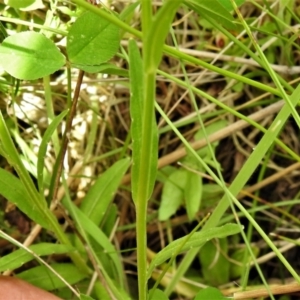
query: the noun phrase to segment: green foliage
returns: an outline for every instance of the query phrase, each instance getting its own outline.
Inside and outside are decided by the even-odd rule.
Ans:
[[[4,169],[0,168],[0,194],[13,203],[23,212],[30,218],[39,224],[48,229],[49,224],[47,220],[40,214],[36,212],[37,209],[35,204],[31,204],[31,200],[24,186],[20,180]]]
[[[37,178],[39,190],[42,195],[44,194],[44,160],[46,155],[47,149],[47,147],[55,131],[63,119],[67,114],[67,111],[64,111],[53,120],[45,132],[41,144],[39,148],[38,156],[37,169]]]
[[[28,248],[40,257],[54,254],[68,254],[72,261],[51,266],[71,284],[80,285],[81,299],[93,299],[84,294],[91,279],[91,268],[96,268],[102,279],[96,282],[91,295],[96,299],[129,299],[121,256],[109,237],[115,230],[119,213],[112,200],[130,164],[130,158],[121,159],[132,150],[131,191],[136,210],[137,267],[139,286],[139,300],[149,298],[166,300],[172,291],[196,300],[209,299],[227,299],[217,289],[211,288],[201,290],[179,280],[192,275],[191,264],[197,256],[200,260],[201,268],[194,280],[217,286],[244,275],[244,265],[235,264],[234,261],[248,263],[258,256],[258,248],[250,247],[252,226],[256,229],[294,278],[299,281],[299,276],[278,250],[256,220],[236,197],[262,162],[268,166],[268,151],[275,142],[283,148],[284,155],[299,161],[299,156],[277,139],[291,116],[300,124],[296,108],[299,97],[299,86],[295,88],[275,71],[281,68],[273,51],[282,46],[280,64],[294,65],[291,44],[298,50],[296,31],[291,37],[282,36],[285,29],[294,30],[285,20],[297,20],[292,5],[280,4],[278,18],[269,7],[261,8],[257,2],[256,7],[268,15],[262,27],[251,23],[255,18],[244,20],[236,6],[242,5],[244,0],[179,1],[167,0],[155,11],[152,1],[144,0],[125,5],[119,15],[108,8],[91,5],[84,0],[73,0],[70,4],[77,4],[77,11],[72,5],[50,0],[45,15],[25,12],[41,6],[42,2],[37,0],[5,0],[0,24],[1,54],[0,66],[5,70],[0,79],[0,92],[15,105],[23,93],[24,85],[14,79],[33,80],[44,77],[44,88],[47,81],[46,77],[65,66],[68,70],[68,103],[71,104],[71,67],[91,73],[98,79],[98,73],[120,76],[131,82],[120,82],[124,87],[130,85],[130,104],[131,130],[122,149],[108,149],[116,156],[102,164],[107,170],[98,175],[78,206],[71,200],[73,193],[63,174],[58,182],[66,193],[62,204],[77,235],[65,233],[45,199],[49,185],[46,179],[45,157],[47,148],[70,110],[70,106],[58,116],[47,106],[49,126],[41,135],[37,157],[26,158],[26,145],[11,121],[0,115],[0,153],[16,171],[15,175],[0,167],[0,194],[14,204],[32,220],[54,234],[61,244],[38,243]],[[248,91],[256,95],[259,89],[271,93],[272,99],[282,98],[286,102],[267,130],[242,114],[232,99],[230,104],[207,92],[203,84],[199,87],[174,76],[162,72],[169,60],[180,61],[185,74],[200,67],[224,77],[228,90],[242,92],[245,87],[251,86]],[[258,128],[262,136],[228,189],[222,177],[221,167],[215,158],[218,141],[210,142],[210,137],[231,125],[226,121],[228,113]],[[154,256],[148,268],[147,261],[147,206],[151,198],[151,209],[158,207],[158,221],[165,221],[169,240],[172,233],[170,219],[181,207],[185,207],[187,218],[191,221],[214,208],[207,222],[199,232],[188,234],[170,243]],[[168,119],[168,103],[164,108],[156,94],[157,73],[172,82],[163,85],[168,91],[176,85],[214,104],[217,108],[202,116],[195,104],[196,117],[191,120],[180,120],[180,131],[185,131],[185,124],[192,125],[192,131],[205,121],[214,121],[187,137],[178,130],[179,126]],[[265,70],[239,74],[240,63],[232,61],[220,68],[187,54],[176,46],[182,44],[176,35],[182,30],[183,22],[194,29],[201,48],[221,50],[222,46],[210,44],[220,33],[228,46],[231,41],[235,44],[226,54],[238,59],[246,55]],[[178,169],[169,162],[164,170],[157,173],[158,161],[158,134],[156,121],[161,115],[169,125],[160,132],[169,136],[172,130],[184,144],[187,155],[181,161],[183,167]],[[58,289],[61,293],[67,289],[59,278],[43,265],[16,275],[47,290]],[[0,258],[0,270],[14,270],[37,257],[23,248]],[[231,203],[231,209],[240,209],[233,216],[244,215],[249,221],[249,231],[246,237],[238,224],[228,224],[218,227]],[[99,104],[90,107],[94,112],[90,138],[83,162],[87,165],[94,148],[94,143],[98,132]],[[229,250],[227,237],[241,232],[247,247]],[[157,179],[163,184],[160,202],[151,195]],[[200,16],[172,23],[176,14],[189,16],[192,9]],[[125,40],[118,56],[121,63],[107,62],[120,50],[120,36],[128,40],[128,48]],[[154,277],[157,265],[163,272],[172,271],[172,277]],[[147,281],[149,277],[158,278],[153,289],[147,291]],[[54,93],[45,88],[45,97],[51,107]],[[164,45],[169,33],[171,33],[176,48]],[[135,17],[140,14],[142,32],[135,29]],[[261,50],[271,37],[278,40],[269,47]],[[199,149],[196,142],[206,140],[209,146]],[[249,33],[240,40],[236,37],[243,28]],[[67,61],[56,43],[63,49],[65,35]],[[181,263],[177,264],[175,257],[186,251]],[[202,179],[202,173],[208,173],[212,179]],[[61,145],[58,139],[54,148],[57,153]],[[168,56],[159,69],[164,52]],[[124,69],[122,61],[127,61],[129,70]],[[263,76],[262,82],[249,79]],[[37,161],[36,172],[29,169]],[[164,292],[156,288],[159,284],[166,288]],[[251,30],[259,33],[254,40]],[[115,136],[105,151],[115,143]],[[210,41],[206,35],[213,30]],[[283,15],[287,6],[290,14]],[[196,140],[192,146],[188,138]],[[56,152],[53,161],[59,160]],[[232,89],[232,79],[237,80]],[[141,46],[135,39],[141,39]],[[108,153],[100,154],[107,157]]]
[[[199,13],[200,16],[204,18],[208,17],[211,18],[215,20],[226,28],[230,30],[235,30],[236,28],[235,24],[235,20],[229,11],[232,10],[231,0],[223,0],[222,1],[216,0],[204,1],[189,0],[185,1],[185,3],[188,7],[189,6]],[[239,0],[241,1],[236,1],[237,5],[243,4],[244,0]]]
[[[34,0],[4,0],[4,3],[11,7],[15,8],[16,9],[25,8],[31,5],[36,1]]]
[[[214,300],[227,300],[228,298],[222,295],[222,294],[218,289],[210,287],[209,287],[199,291],[199,292],[194,299],[195,300],[213,299]]]
[[[129,166],[130,160],[127,158],[118,161],[101,175],[96,181],[82,201],[80,209],[88,218],[96,224],[99,225],[101,222],[105,213],[108,209],[110,203],[115,192],[119,185],[121,180],[123,177]]]
[[[162,58],[164,42],[169,31],[169,27],[171,23],[178,8],[183,0],[179,0],[175,1],[171,0],[167,0],[154,17],[148,33],[144,38],[145,72],[155,72]]]
[[[155,289],[153,292],[151,299],[148,300],[154,299],[157,300],[167,300],[169,299],[165,294],[164,292],[158,289]],[[151,290],[150,289],[149,294],[153,291]]]
[[[249,250],[245,248],[241,248],[234,251],[230,256],[235,263],[234,262],[230,264],[230,276],[233,280],[234,279],[238,278],[244,275],[245,269],[246,266],[242,264],[244,263],[243,262],[246,254],[246,259],[245,263],[247,264],[251,262],[252,261],[252,257],[249,252]],[[254,246],[250,248],[252,249],[251,250],[254,255],[254,257],[257,257],[259,253],[259,248]]]
[[[158,212],[159,214],[159,220],[164,221],[170,218],[177,210],[181,204],[185,203],[189,219],[189,220],[193,220],[200,207],[202,196],[202,179],[196,174],[184,169],[180,169],[174,171],[168,178],[163,187],[161,202]]]
[[[151,262],[148,271],[148,277],[150,277],[152,272],[155,267],[161,264],[173,256],[173,255],[178,254],[176,250],[180,249],[180,253],[184,252],[192,248],[203,246],[205,243],[214,238],[221,238],[236,234],[240,232],[242,228],[236,224],[227,224],[221,227],[217,227],[206,230],[202,230],[193,234],[192,236],[187,239],[184,237],[176,240],[172,242],[158,253],[156,255]]]
[[[1,62],[0,63],[1,67],[8,73],[16,78],[21,79],[32,80],[49,75],[61,68],[65,63],[65,58],[53,42],[41,34],[35,32],[31,32],[21,32],[8,37],[3,41],[0,47]]]
[[[34,259],[33,255],[24,249],[19,249],[10,254],[0,258],[0,271],[2,272],[8,270],[14,270],[20,267],[24,264]],[[47,243],[40,243],[35,245],[30,246],[29,249],[37,255],[39,256],[43,256],[57,254],[62,254],[70,252],[76,250],[72,247],[63,245]]]
[[[53,273],[49,271],[47,267],[43,266],[38,266],[25,271],[19,273],[17,277],[26,281],[36,286],[49,291],[60,288],[64,287],[65,283]],[[57,263],[50,266],[59,274],[70,284],[75,284],[79,282],[87,276],[72,264],[66,263]]]
[[[230,263],[227,258],[228,252],[228,241],[225,237],[221,239],[215,240],[207,242],[201,249],[199,253],[199,257],[201,265],[201,269],[203,276],[205,280],[208,284],[216,287],[226,283],[229,281],[229,275]]]
[[[143,67],[143,64],[137,44],[134,40],[129,40],[129,60],[130,68],[129,70],[131,86],[131,97],[130,104],[131,124],[132,148],[132,156],[133,160],[132,171],[132,194],[134,202],[138,200],[138,191],[141,187],[142,184],[146,194],[146,197],[149,198],[152,192],[155,181],[157,161],[157,132],[154,117],[152,120],[152,124],[144,124],[152,127],[151,134],[151,141],[148,155],[148,159],[150,163],[150,166],[146,171],[143,166],[144,162],[141,151],[142,144],[143,142],[141,132],[143,125],[143,113],[145,108],[144,97]],[[141,176],[141,172],[145,172],[149,173],[149,181],[144,183],[140,182],[139,177]]]
[[[106,20],[91,12],[85,12],[77,19],[70,29],[67,36],[67,52],[70,62],[77,65],[90,66],[99,65],[109,60],[117,51],[119,47],[120,35],[118,27]]]

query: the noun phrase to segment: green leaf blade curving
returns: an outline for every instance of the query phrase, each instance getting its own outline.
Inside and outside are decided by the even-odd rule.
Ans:
[[[155,255],[155,256],[151,262],[148,271],[148,278],[150,278],[151,274],[155,267],[163,263],[177,253],[178,248],[180,248],[180,253],[184,252],[193,248],[199,247],[203,245],[208,241],[214,238],[221,238],[236,234],[240,232],[243,228],[236,224],[226,224],[226,225],[219,227],[210,228],[206,230],[202,230],[193,234],[187,241],[185,236],[172,242],[167,246]]]

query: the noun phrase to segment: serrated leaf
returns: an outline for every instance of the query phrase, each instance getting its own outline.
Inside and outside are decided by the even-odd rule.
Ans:
[[[21,32],[8,37],[5,39],[0,47],[0,57],[1,55],[0,65],[7,73],[19,79],[32,80],[52,74],[63,66],[65,62],[65,58],[61,53],[54,43],[43,35],[36,32],[28,31],[26,32]]]
[[[100,224],[104,215],[107,210],[112,198],[116,191],[125,173],[129,166],[130,162],[130,158],[126,158],[118,161],[101,175],[96,181],[82,201],[80,208],[83,213],[93,222],[98,225]]]
[[[202,197],[202,178],[198,175],[195,173],[185,170],[187,174],[186,184],[185,185],[184,192],[184,196],[186,207],[188,217],[191,222],[195,217],[200,208]]]
[[[129,57],[130,67],[129,71],[131,88],[130,111],[131,119],[132,150],[132,158],[133,160],[131,176],[132,190],[132,196],[134,201],[136,202],[138,198],[139,180],[141,169],[141,165],[144,164],[141,157],[142,139],[141,132],[144,126],[142,118],[144,107],[143,98],[144,100],[143,73],[143,65],[138,46],[134,40],[129,40]],[[148,182],[144,183],[148,199],[152,192],[156,178],[157,162],[158,137],[157,128],[154,117],[150,126],[152,126],[152,131],[151,141],[149,144],[149,153],[148,158],[150,161],[150,166],[147,172],[149,173]]]
[[[45,266],[43,265],[41,266],[35,267],[18,274],[17,277],[26,281],[40,288],[48,291],[65,287],[65,283],[64,283],[53,273]],[[66,263],[57,263],[50,266],[67,281],[70,285],[75,284],[83,279],[87,276],[72,264]]]
[[[118,50],[120,42],[120,32],[117,26],[97,15],[91,12],[86,12],[79,17],[71,27],[67,36],[67,49],[68,57],[71,63],[79,65],[99,65],[106,62],[114,56]]]
[[[47,220],[42,215],[38,213],[38,209],[34,207],[32,202],[27,192],[24,187],[23,183],[17,178],[13,175],[4,169],[0,168],[0,194],[6,198],[10,202],[16,205],[27,217],[31,219],[45,228],[49,228],[49,224]]]
[[[20,249],[0,258],[0,272],[8,270],[13,270],[22,266],[23,264],[35,259],[33,255],[24,249]],[[74,250],[72,247],[64,245],[47,243],[42,243],[34,245],[27,247],[37,255],[40,256],[56,254],[60,254],[67,253]]]
[[[172,242],[167,246],[155,255],[155,256],[151,262],[148,271],[148,278],[150,278],[151,274],[155,267],[161,264],[172,257],[177,253],[178,249],[180,249],[180,253],[184,252],[192,248],[196,247],[200,247],[210,240],[214,238],[223,238],[235,234],[239,233],[243,228],[236,224],[227,224],[223,226],[211,228],[194,233],[188,240],[184,237],[178,239]]]
[[[180,169],[172,173],[164,184],[162,192],[161,201],[158,213],[158,217],[160,221],[164,221],[168,219],[176,212],[178,208],[183,202],[184,196],[184,192],[187,180],[188,175],[186,170]]]
[[[228,300],[228,297],[226,297],[217,289],[212,287],[208,287],[198,292],[194,299],[195,300],[209,300],[207,299],[216,300]]]

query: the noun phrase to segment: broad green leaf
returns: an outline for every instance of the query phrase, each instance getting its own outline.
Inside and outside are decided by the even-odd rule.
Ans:
[[[87,194],[84,198],[81,204],[80,208],[85,215],[93,222],[98,225],[101,223],[102,219],[105,214],[112,199],[125,173],[129,166],[130,162],[131,161],[127,158],[118,161],[101,175],[94,184],[89,190]]]
[[[170,29],[171,23],[178,8],[183,0],[178,0],[176,1],[172,0],[168,0],[163,2],[163,6],[159,10],[157,14],[155,15],[147,36],[143,39],[144,43],[143,50],[146,57],[146,67],[150,69],[146,71],[155,72],[161,60],[163,53],[164,42]]]
[[[143,64],[137,44],[134,40],[129,40],[129,61],[130,65],[129,72],[130,76],[131,92],[130,106],[131,124],[132,146],[132,157],[133,161],[131,174],[132,192],[133,200],[137,202],[139,185],[141,184],[139,181],[141,171],[141,167],[144,163],[141,158],[142,138],[143,122],[142,117],[144,109],[144,105],[143,101],[144,97],[143,76]],[[143,185],[147,190],[148,199],[152,192],[156,178],[157,160],[158,137],[157,132],[157,126],[153,117],[152,124],[146,124],[146,126],[152,126],[152,133],[151,142],[148,150],[149,154],[148,158],[150,161],[150,166],[149,170],[144,170],[143,172],[149,172],[149,181]]]
[[[209,287],[202,290],[195,296],[194,300],[207,300],[209,299],[214,300],[228,300],[228,297],[225,297],[218,289],[211,287]]]
[[[201,270],[205,280],[206,280],[206,284],[213,286],[219,286],[228,282],[229,280],[229,273],[230,263],[226,257],[228,249],[228,242],[226,238],[222,238],[224,239],[219,239],[215,241],[208,241],[201,249],[199,253],[199,257],[201,265]]]
[[[202,230],[199,232],[194,233],[186,242],[186,237],[180,238],[172,242],[167,246],[155,255],[155,256],[151,262],[148,271],[148,278],[150,278],[151,274],[155,267],[161,264],[172,257],[177,251],[180,247],[180,253],[181,253],[196,247],[200,247],[210,240],[214,238],[222,238],[239,233],[243,228],[236,224],[226,224],[226,225],[219,227],[210,228],[206,230]]]
[[[197,174],[187,170],[184,171],[187,173],[187,177],[185,186],[184,191],[184,198],[186,206],[187,214],[190,221],[192,221],[199,210],[200,208],[202,197],[202,177]]]
[[[151,299],[154,300],[169,300],[169,299],[165,293],[161,290],[157,289],[156,288],[152,295]],[[149,291],[149,295],[151,293],[152,289]]]
[[[44,186],[44,182],[43,178],[44,172],[44,163],[48,145],[54,132],[57,128],[60,123],[67,114],[69,112],[66,110],[56,117],[54,119],[48,127],[43,136],[42,141],[40,145],[38,153],[37,172],[37,178],[39,190],[43,195]]]
[[[76,206],[72,202],[68,202],[65,197],[62,202],[72,217],[80,222],[80,225],[86,233],[90,235],[104,250],[113,263],[116,271],[121,281],[123,270],[119,257],[115,248],[111,243],[108,238],[98,226],[93,222]],[[77,215],[75,216],[73,215],[73,211]]]
[[[206,208],[211,208],[217,204],[217,203],[222,197],[224,193],[224,191],[222,187],[221,187],[217,184],[204,184],[202,188],[202,198],[201,207]]]
[[[244,274],[245,270],[245,266],[242,265],[243,263],[245,253],[247,256],[247,260],[246,264],[252,261],[252,257],[247,248],[242,248],[234,251],[231,255],[232,262],[230,265],[230,278],[235,279],[239,278],[240,277]],[[251,249],[254,254],[255,257],[257,257],[259,253],[260,249],[256,246],[252,246]]]
[[[164,221],[170,218],[177,210],[179,206],[183,203],[184,193],[187,181],[188,174],[186,170],[180,169],[172,173],[164,184],[162,192],[161,201],[158,213],[158,217],[160,221]]]
[[[7,73],[19,79],[32,80],[52,74],[63,66],[65,62],[65,58],[61,53],[54,43],[43,35],[39,33],[31,31],[20,32],[6,38],[0,47],[0,57],[1,55],[0,65]]]
[[[31,5],[36,1],[34,0],[4,0],[4,3],[9,6],[17,9],[22,8],[24,8]]]
[[[70,29],[67,38],[67,51],[70,62],[79,65],[99,65],[109,60],[117,53],[120,42],[120,32],[117,26],[97,15],[91,12],[85,12],[77,19]]]
[[[23,264],[35,259],[33,255],[24,249],[20,249],[0,258],[0,272],[8,270],[13,270],[22,266]],[[47,243],[42,243],[34,245],[27,247],[37,255],[40,256],[56,254],[60,254],[67,253],[73,250],[72,247],[64,245]]]
[[[206,18],[206,16],[213,19],[214,20],[222,25],[226,28],[230,30],[235,30],[236,28],[234,21],[235,21],[228,9],[223,6],[220,0],[199,1],[197,0],[186,0],[185,3],[186,5],[196,11],[201,17]],[[230,11],[231,9],[232,11],[232,5],[231,7]]]
[[[40,288],[48,291],[65,287],[65,283],[64,283],[54,274],[48,268],[44,266],[35,267],[25,271],[18,274],[17,277],[26,281]],[[66,263],[56,263],[51,265],[51,267],[67,281],[71,285],[75,284],[82,280],[86,277],[86,274],[82,272],[78,269],[72,264]]]
[[[16,177],[4,169],[0,168],[0,194],[6,198],[10,202],[16,205],[27,217],[31,219],[45,228],[48,228],[49,226],[48,220],[44,218],[44,216],[38,213],[38,209],[34,206],[27,192],[24,187],[23,183]]]

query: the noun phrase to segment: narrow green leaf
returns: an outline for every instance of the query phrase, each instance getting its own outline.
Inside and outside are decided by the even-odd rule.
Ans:
[[[185,170],[187,174],[186,184],[185,185],[184,192],[184,196],[186,207],[188,217],[191,222],[195,217],[196,213],[199,211],[201,203],[202,197],[202,178],[197,174],[187,170]]]
[[[0,258],[0,272],[8,270],[13,270],[22,266],[23,264],[35,259],[33,255],[24,249],[20,249]],[[45,243],[41,243],[27,247],[37,255],[40,256],[56,254],[62,254],[70,252],[73,248],[69,246],[58,244]]]
[[[201,1],[202,2],[195,0],[188,0],[184,2],[187,6],[191,8],[198,13],[201,17],[205,18],[207,17],[211,18],[226,28],[230,30],[234,30],[236,29],[235,20],[228,10],[221,4],[219,0]],[[232,11],[232,6],[231,9]]]
[[[160,221],[164,221],[170,218],[177,210],[182,203],[183,205],[184,193],[185,187],[187,183],[187,178],[188,174],[186,170],[180,169],[172,173],[164,184],[162,192],[161,201],[158,213],[158,217]]]
[[[66,110],[61,113],[61,114],[54,118],[54,119],[49,126],[45,132],[40,145],[38,153],[37,172],[37,178],[39,190],[41,194],[43,194],[44,188],[44,182],[43,178],[44,172],[44,162],[47,149],[49,143],[54,132],[60,123],[67,114],[69,112]]]
[[[92,237],[104,250],[113,263],[115,267],[117,273],[121,278],[123,273],[123,269],[116,249],[111,243],[108,238],[98,226],[93,222],[76,206],[72,202],[68,202],[65,197],[62,202],[72,217],[80,222],[80,227],[82,227],[84,231]]]
[[[85,215],[93,222],[98,225],[101,223],[102,219],[105,214],[112,199],[125,173],[129,166],[130,162],[130,158],[126,158],[118,161],[101,175],[94,184],[89,190],[87,194],[84,198],[81,204],[80,208]]]
[[[210,228],[206,230],[202,230],[193,234],[186,242],[182,247],[182,245],[185,241],[186,237],[180,238],[172,242],[167,246],[155,255],[155,256],[151,262],[148,271],[148,278],[150,278],[151,274],[155,267],[161,264],[173,256],[176,252],[179,247],[181,247],[180,253],[184,252],[193,248],[202,246],[208,241],[214,238],[221,238],[225,237],[239,233],[243,229],[239,225],[235,224],[226,224],[225,226],[219,227]]]
[[[101,17],[91,12],[85,12],[74,23],[69,31],[67,38],[67,51],[69,60],[73,63],[79,65],[99,65],[107,61],[117,53],[120,42],[120,32],[118,27]]]
[[[148,182],[141,183],[139,180],[141,172],[141,166],[145,164],[141,157],[142,137],[141,131],[143,131],[143,117],[144,105],[143,101],[144,97],[143,75],[143,65],[138,46],[134,40],[129,40],[129,57],[130,67],[129,72],[130,76],[131,92],[130,108],[131,122],[132,148],[132,157],[133,161],[131,174],[132,178],[132,193],[133,199],[136,203],[138,196],[138,189],[140,188],[140,184],[144,184],[143,188],[146,189],[147,198],[149,198],[152,192],[156,177],[157,161],[157,130],[154,118],[151,124],[145,124],[148,126],[152,126],[152,139],[150,145],[148,156],[150,163],[150,169],[146,170],[149,174]]]
[[[53,273],[45,266],[38,266],[25,271],[18,274],[17,277],[26,281],[40,288],[48,291],[65,287],[65,283],[64,283]],[[82,280],[86,277],[86,274],[82,272],[78,269],[72,264],[66,263],[57,263],[50,266],[67,281],[71,285],[75,284]]]
[[[32,80],[52,74],[64,65],[65,61],[65,57],[61,53],[54,43],[43,35],[39,33],[31,31],[20,32],[6,38],[0,46],[0,57],[1,55],[0,65],[9,74],[19,79]]]
[[[155,72],[161,60],[163,53],[164,42],[170,29],[170,26],[176,12],[182,1],[183,0],[178,0],[176,1],[172,0],[168,0],[163,3],[163,5],[153,19],[152,26],[150,27],[148,35],[143,39],[144,43],[143,49],[145,57],[145,64],[148,72]]]
[[[9,201],[14,204],[27,216],[31,219],[45,228],[48,228],[49,225],[47,220],[45,219],[43,215],[39,214],[36,206],[32,202],[30,198],[21,181],[13,175],[4,169],[0,168],[0,194],[3,196]]]

